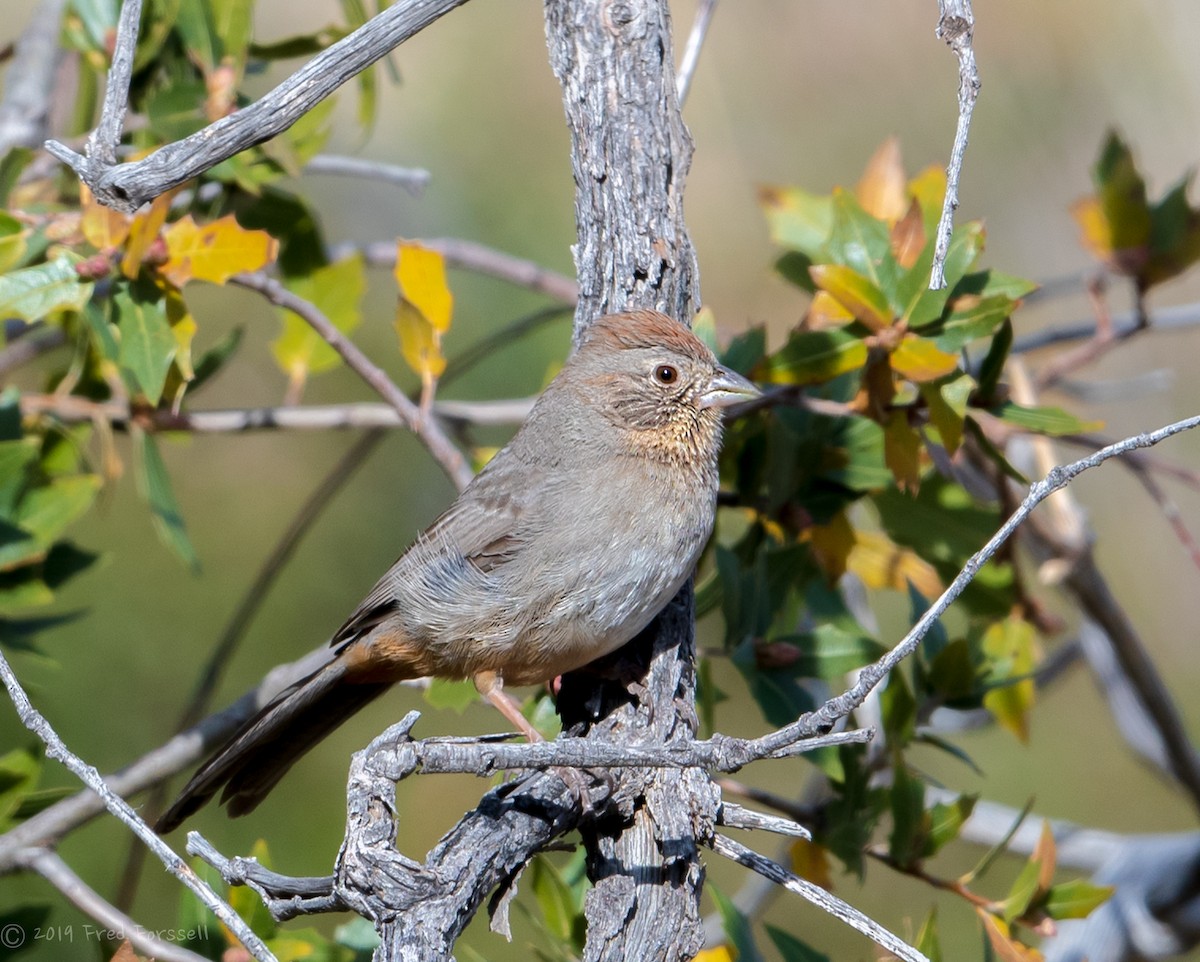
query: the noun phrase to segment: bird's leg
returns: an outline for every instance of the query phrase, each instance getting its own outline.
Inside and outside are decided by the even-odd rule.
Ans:
[[[472,680],[481,696],[491,704],[532,743],[543,742],[544,738],[522,714],[516,701],[503,691],[503,679],[497,672],[483,671],[473,676]],[[579,769],[556,766],[552,769],[578,798],[585,816],[593,811],[585,774]]]

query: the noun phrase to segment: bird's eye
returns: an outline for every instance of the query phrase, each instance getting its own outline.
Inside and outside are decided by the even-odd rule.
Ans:
[[[654,378],[660,383],[664,385],[669,385],[675,383],[679,377],[679,370],[673,365],[663,364],[656,367],[654,371]]]

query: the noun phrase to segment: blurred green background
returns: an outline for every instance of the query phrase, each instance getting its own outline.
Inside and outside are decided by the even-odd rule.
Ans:
[[[946,161],[955,125],[956,62],[934,35],[936,3],[740,0],[719,6],[685,113],[697,146],[685,204],[701,267],[701,289],[724,337],[764,322],[779,340],[805,309],[800,296],[772,274],[773,251],[755,199],[762,184],[793,184],[817,191],[855,182],[872,150],[888,135],[899,136],[910,172]],[[46,655],[15,658],[21,680],[72,749],[107,772],[165,740],[220,629],[291,516],[352,440],[346,433],[292,433],[197,437],[162,446],[204,573],[192,578],[159,544],[128,474],[73,533],[80,545],[105,552],[105,561],[62,593],[60,607],[88,615],[41,638]],[[962,181],[960,219],[983,218],[988,226],[987,264],[1041,281],[1089,268],[1067,206],[1090,189],[1089,169],[1110,124],[1134,146],[1154,197],[1200,160],[1200,7],[1193,0],[1011,1],[977,9],[976,48],[983,85]],[[402,84],[382,83],[378,123],[366,138],[354,120],[354,90],[341,93],[330,151],[429,168],[434,178],[422,197],[347,178],[311,177],[302,182],[332,242],[449,236],[473,239],[571,274],[572,183],[559,90],[547,64],[540,3],[477,0],[435,24],[395,53]],[[265,605],[223,683],[222,705],[256,683],[264,671],[321,643],[408,542],[453,496],[452,488],[413,439],[397,430],[316,524]],[[952,787],[1018,806],[1036,793],[1038,813],[1123,832],[1194,829],[1196,818],[1186,802],[1129,757],[1100,698],[1082,668],[1039,705],[1028,749],[998,731],[969,734],[959,740],[986,769],[982,779],[930,755],[927,769]],[[1196,625],[1200,618],[1200,575],[1138,484],[1117,466],[1086,475],[1074,488],[1097,530],[1099,559],[1170,683],[1193,731],[1200,730]],[[348,756],[422,698],[402,690],[367,710],[308,757],[253,816],[235,822],[210,809],[192,823],[225,853],[246,853],[256,838],[267,837],[279,871],[322,875],[330,869],[342,832],[342,790]],[[1079,375],[1100,385],[1148,371],[1170,371],[1166,387],[1086,403],[1073,394],[1050,397],[1121,436],[1186,416],[1199,408],[1197,334],[1188,331],[1142,337]],[[240,357],[199,400],[227,408],[279,403],[286,384],[266,349],[281,322],[254,294],[214,289],[190,296],[204,348],[236,325],[247,331]],[[569,320],[496,354],[446,397],[521,397],[537,391],[568,347]],[[467,776],[419,779],[400,788],[402,848],[418,858],[476,800],[484,785]],[[445,343],[449,357],[542,301],[495,281],[455,272],[456,321]],[[912,934],[934,896],[927,887],[872,865],[865,888],[840,878],[838,893],[901,934]],[[124,862],[128,836],[106,819],[70,836],[61,852],[90,883],[110,892]],[[839,959],[873,958],[873,947],[819,912],[784,895],[766,917]],[[413,384],[394,347],[391,277],[375,274],[356,341],[406,387]],[[341,19],[334,0],[259,0],[255,38],[270,41]],[[719,708],[718,726],[734,735],[766,729],[732,667],[717,661],[717,682],[732,698]],[[174,925],[177,885],[149,864],[134,915],[150,928]],[[964,904],[940,899],[943,936],[956,957],[981,957],[977,926]],[[1015,317],[1018,332],[1089,318],[1086,300],[1078,295],[1029,306]],[[511,946],[476,923],[468,941],[485,959],[527,958],[531,932],[517,911]],[[499,727],[490,710],[475,705],[463,715],[427,710],[418,732],[481,732]],[[311,381],[308,403],[373,399],[356,377],[339,370]],[[744,780],[794,795],[807,775],[804,762],[779,762],[744,771]],[[39,946],[24,959],[97,958],[97,947],[79,939],[83,917],[63,907],[52,921],[77,926],[75,943]],[[0,906],[60,899],[36,878],[0,877]],[[1200,299],[1195,271],[1155,295],[1150,308]],[[0,44],[16,38],[34,0],[5,0]],[[29,740],[10,709],[0,708],[0,753]],[[709,879],[729,894],[745,881],[744,871],[713,857]],[[1185,435],[1163,454],[1200,470],[1200,440]],[[1166,483],[1188,522],[1200,521],[1196,494]],[[673,5],[680,51],[695,4]],[[946,876],[970,864],[974,853],[959,846],[944,861]],[[261,93],[285,75],[280,69],[249,81]],[[68,776],[48,765],[51,784],[70,784]],[[776,842],[756,837],[750,842],[771,853]]]

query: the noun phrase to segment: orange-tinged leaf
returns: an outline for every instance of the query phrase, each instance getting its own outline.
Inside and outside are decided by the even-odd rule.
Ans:
[[[169,258],[160,271],[178,288],[193,279],[222,285],[234,274],[259,270],[274,261],[278,251],[278,242],[265,231],[243,229],[231,214],[209,224],[198,225],[190,214],[170,226],[164,234]]]
[[[846,560],[846,568],[859,577],[867,587],[875,589],[890,589],[906,591],[910,583],[923,597],[934,598],[941,594],[943,586],[934,568],[910,549],[897,545],[882,533],[858,530],[854,534],[854,542]]]
[[[100,204],[86,185],[80,184],[82,212],[81,230],[88,243],[99,250],[103,251],[120,247],[129,236],[132,218],[128,215]]]
[[[134,279],[138,276],[141,266],[165,223],[175,191],[171,191],[158,197],[150,204],[149,209],[134,216],[130,229],[125,252],[120,265],[122,274],[127,278]]]
[[[444,259],[441,254],[418,245],[402,241],[398,243],[396,264],[394,272],[402,297],[420,312],[437,333],[442,334],[449,330],[453,309],[453,297],[447,285]]]
[[[1055,840],[1049,822],[1044,820],[1038,841],[1031,855],[1031,859],[1039,863],[1039,868],[1037,880],[1039,891],[1044,892],[1051,888],[1056,868],[1057,853]]]
[[[441,350],[441,332],[430,323],[422,311],[402,296],[398,302],[394,324],[400,340],[402,356],[411,369],[426,382],[439,378],[445,369],[446,362]]]
[[[811,265],[809,272],[816,286],[827,293],[858,320],[873,331],[877,332],[891,325],[892,313],[885,294],[870,280],[847,266],[836,264]]]
[[[980,918],[990,943],[997,956],[1004,962],[1042,962],[1043,956],[1039,951],[1018,942],[1011,937],[1009,927],[1003,920],[981,908],[976,908],[977,913]]]
[[[906,412],[902,410],[892,411],[884,430],[884,454],[886,466],[892,473],[900,490],[915,494],[920,487],[920,465],[921,443],[919,436],[908,423]]]
[[[864,210],[873,216],[890,224],[897,222],[905,213],[908,203],[905,175],[898,138],[892,136],[885,140],[871,157],[855,191],[857,199]]]
[[[804,321],[804,328],[810,330],[821,330],[830,328],[841,327],[855,320],[854,315],[825,290],[818,290],[813,298]]]
[[[111,958],[110,962],[142,962],[142,958],[135,951],[130,941],[127,938],[118,948],[115,954]]]
[[[918,383],[935,380],[957,370],[959,361],[958,356],[941,350],[932,340],[907,333],[890,356],[890,362],[892,369],[910,380]]]
[[[1094,256],[1103,261],[1108,261],[1113,252],[1113,236],[1098,197],[1090,196],[1080,199],[1070,206],[1070,212],[1081,229],[1081,242]]]
[[[914,197],[906,214],[896,223],[891,232],[891,247],[893,255],[900,266],[906,270],[912,268],[919,258],[927,243],[924,220],[919,202]]]
[[[805,839],[797,839],[790,845],[791,867],[795,874],[830,892],[834,887],[830,868],[829,850],[815,842]]]

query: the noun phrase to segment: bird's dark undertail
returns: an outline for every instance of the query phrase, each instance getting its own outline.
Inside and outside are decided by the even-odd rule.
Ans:
[[[231,741],[199,769],[170,808],[160,817],[155,827],[160,834],[170,831],[206,804],[219,791],[230,815],[241,816],[253,810],[296,762],[328,734],[392,686],[392,682],[347,683],[344,666],[335,660],[278,695]]]

